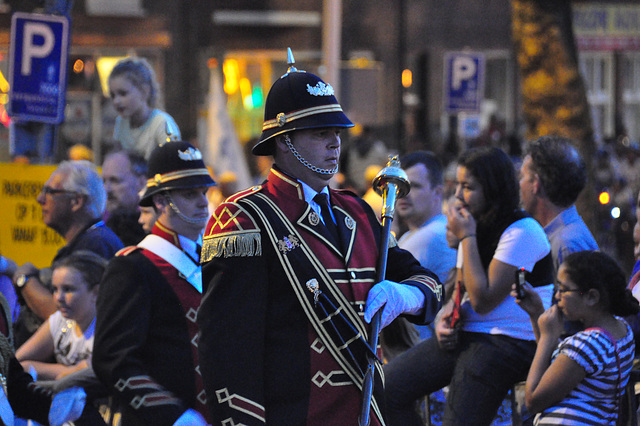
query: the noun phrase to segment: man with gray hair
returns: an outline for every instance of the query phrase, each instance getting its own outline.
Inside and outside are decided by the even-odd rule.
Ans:
[[[107,196],[106,209],[104,217],[105,223],[121,240],[125,246],[135,245],[145,237],[146,233],[139,222],[141,212],[138,205],[140,199],[139,192],[146,189],[147,177],[147,163],[144,157],[139,153],[132,151],[118,150],[107,154],[102,165],[102,178]]]
[[[587,175],[585,163],[570,139],[557,136],[543,136],[528,143],[520,174],[520,190],[522,207],[542,225],[549,240],[556,274],[564,258],[571,253],[586,250],[598,250],[597,243],[576,209],[575,202],[586,184]]]
[[[117,251],[123,247],[122,242],[101,220],[106,204],[106,194],[102,180],[95,166],[89,161],[63,161],[47,180],[37,198],[37,202],[41,205],[44,223],[60,235],[67,242],[57,253],[52,262],[59,260],[78,250],[89,250],[107,259],[113,257]],[[50,267],[40,270],[28,262],[16,269],[13,277],[14,287],[19,298],[24,301],[19,318],[15,326],[17,348],[37,329],[41,322],[56,311],[56,304],[53,298],[50,286]]]

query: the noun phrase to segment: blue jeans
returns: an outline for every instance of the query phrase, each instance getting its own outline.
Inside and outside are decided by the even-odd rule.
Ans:
[[[387,423],[391,426],[404,426],[421,425],[420,418],[415,410],[415,402],[426,395],[449,385],[443,421],[443,425],[490,425],[498,409],[508,392],[514,384],[525,379],[536,349],[535,341],[526,341],[499,335],[464,332],[460,331],[458,347],[453,352],[440,349],[435,336],[420,343],[394,359],[384,367]]]

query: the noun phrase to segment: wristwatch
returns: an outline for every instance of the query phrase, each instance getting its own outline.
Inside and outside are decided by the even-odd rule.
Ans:
[[[20,289],[24,287],[24,286],[31,277],[34,277],[38,275],[38,273],[32,273],[28,274],[22,274],[18,275],[15,283],[16,287]]]

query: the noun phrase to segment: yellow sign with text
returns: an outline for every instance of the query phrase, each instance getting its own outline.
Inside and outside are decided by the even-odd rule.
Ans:
[[[29,261],[39,268],[50,266],[52,260],[56,253],[65,243],[64,239],[57,233],[43,223],[41,206],[37,203],[37,198],[45,183],[57,166],[29,165],[6,163],[0,163],[0,219],[0,254],[14,260],[19,266]]]

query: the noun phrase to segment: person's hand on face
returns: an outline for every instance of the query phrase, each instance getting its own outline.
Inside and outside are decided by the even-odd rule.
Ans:
[[[553,305],[543,313],[538,319],[538,324],[540,331],[541,335],[546,335],[552,338],[559,338],[562,334],[564,330],[564,323],[561,311],[560,310],[557,305]]]
[[[447,215],[447,230],[451,232],[459,240],[463,239],[465,236],[474,235],[476,232],[476,222],[469,210],[465,207],[457,200],[449,207],[449,211]]]

